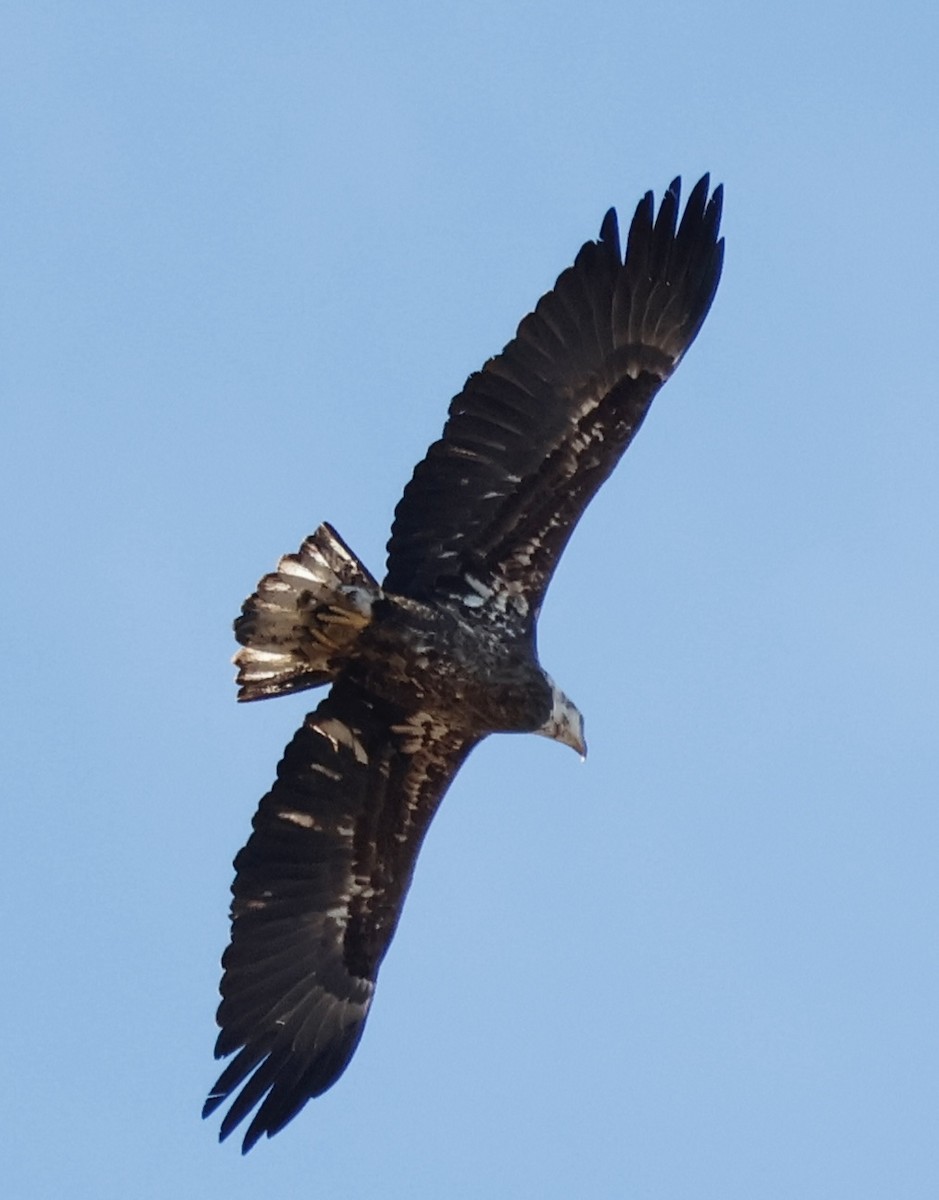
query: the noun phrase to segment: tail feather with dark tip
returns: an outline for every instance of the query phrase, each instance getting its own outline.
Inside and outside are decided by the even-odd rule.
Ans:
[[[248,701],[286,694],[331,682],[347,659],[361,630],[370,623],[373,603],[382,595],[378,583],[327,523],[304,541],[297,553],[282,557],[276,571],[262,578],[255,593],[246,600],[234,626],[236,638],[242,647],[232,659],[238,668],[238,700]]]

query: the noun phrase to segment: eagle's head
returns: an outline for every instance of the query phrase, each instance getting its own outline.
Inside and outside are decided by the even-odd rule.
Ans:
[[[546,675],[547,682],[550,686],[552,706],[547,720],[535,732],[571,747],[579,754],[583,761],[586,757],[587,749],[584,734],[584,723],[582,714],[564,692],[560,690],[551,678]]]

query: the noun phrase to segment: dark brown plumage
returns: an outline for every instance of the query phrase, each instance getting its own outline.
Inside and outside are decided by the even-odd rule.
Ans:
[[[418,465],[395,512],[385,580],[380,587],[330,526],[323,526],[258,585],[237,622],[240,699],[258,699],[332,682],[332,690],[294,736],[254,820],[254,831],[235,861],[231,943],[224,956],[217,1056],[235,1055],[213,1088],[203,1114],[231,1100],[220,1130],[224,1138],[255,1108],[243,1149],[276,1132],[342,1074],[362,1034],[379,967],[395,930],[422,840],[445,791],[470,750],[490,732],[539,731],[584,752],[582,717],[539,666],[535,645],[536,622],[547,586],[576,521],[634,436],[656,394],[695,337],[711,305],[721,272],[720,187],[710,196],[707,175],[694,188],[678,225],[679,180],[667,190],[656,216],[650,192],[636,208],[623,261],[614,211],[520,327],[512,343],[470,378],[452,403],[443,434]]]

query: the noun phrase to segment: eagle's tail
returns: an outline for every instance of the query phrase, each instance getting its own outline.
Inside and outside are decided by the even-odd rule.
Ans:
[[[331,527],[325,523],[303,542],[298,553],[282,557],[275,572],[262,578],[255,593],[246,600],[233,628],[241,648],[233,660],[238,669],[239,700],[247,701],[285,694],[331,682],[351,650],[360,632],[371,621],[372,607],[382,594],[379,585]]]

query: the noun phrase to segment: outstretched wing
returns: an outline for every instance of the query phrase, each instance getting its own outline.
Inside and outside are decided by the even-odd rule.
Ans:
[[[653,398],[698,333],[711,304],[721,273],[724,240],[717,240],[723,191],[718,187],[708,199],[709,179],[705,175],[694,188],[676,231],[680,182],[677,178],[665,194],[656,217],[651,191],[637,206],[622,261],[615,210],[606,214],[598,241],[587,243],[569,268],[520,325],[513,341],[469,380],[451,404],[443,434],[416,469],[397,508],[389,548],[386,590],[422,599],[451,595],[479,607],[491,600],[511,618],[530,628],[563,548],[590,499],[611,472],[642,421]]]
[[[426,713],[406,715],[378,702],[341,680],[295,735],[279,765],[276,783],[260,804],[249,841],[236,858],[231,942],[224,956],[216,1057],[237,1053],[213,1087],[202,1113],[205,1117],[234,1096],[219,1133],[223,1139],[259,1104],[242,1144],[245,1152],[264,1134],[274,1135],[310,1100],[330,1087],[345,1069],[363,1032],[380,964],[395,930],[424,834],[450,782],[474,743],[459,738]]]

